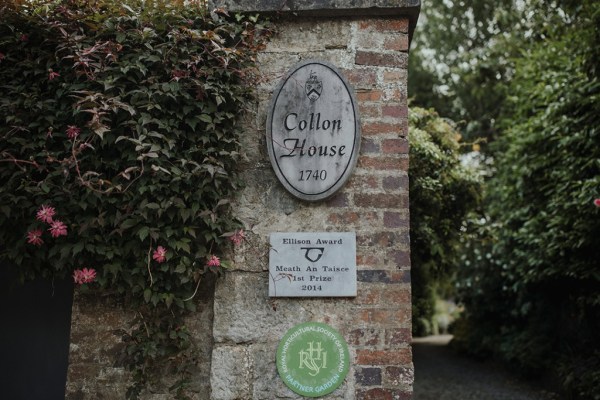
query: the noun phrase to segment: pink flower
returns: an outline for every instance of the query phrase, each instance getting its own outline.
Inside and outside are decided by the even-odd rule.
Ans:
[[[96,277],[96,273],[95,269],[91,268],[82,268],[84,269],[79,269],[74,271],[73,276],[74,282],[78,284],[90,283],[94,281]]]
[[[218,267],[221,265],[220,260],[217,256],[213,255],[209,258],[209,259],[206,265],[209,266]]]
[[[159,263],[163,263],[166,259],[166,254],[167,250],[163,247],[162,246],[158,246],[156,250],[154,251],[153,255],[153,259]]]
[[[27,234],[27,243],[33,244],[34,245],[39,246],[44,243],[42,239],[41,240],[42,231],[41,229],[38,229],[30,231]]]
[[[593,203],[595,203],[593,204],[597,207],[600,207],[600,198],[596,198]]]
[[[49,69],[49,73],[48,78],[50,80],[52,80],[60,76],[60,74],[56,72],[55,72],[51,69]]]
[[[20,36],[20,40],[23,42],[24,42],[28,41],[29,37],[27,36],[29,35],[23,34]]]
[[[4,58],[5,58],[5,54],[0,52],[0,61],[1,63]]]
[[[75,138],[80,134],[81,130],[81,129],[76,126],[70,125],[67,130],[66,133],[69,139],[73,139]]]
[[[50,222],[50,227],[48,230],[50,231],[52,238],[56,238],[60,236],[66,236],[67,234],[67,229],[66,225],[62,222],[58,220],[57,220]]]
[[[241,229],[239,230],[238,230],[231,236],[229,238],[236,246],[241,244],[242,242],[245,238],[245,234],[243,230]]]
[[[53,217],[56,213],[56,212],[54,208],[50,206],[43,205],[38,209],[37,213],[36,218],[40,221],[47,223],[52,223],[53,219]]]

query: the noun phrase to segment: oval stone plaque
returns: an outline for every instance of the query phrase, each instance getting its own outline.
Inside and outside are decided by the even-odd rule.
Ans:
[[[268,151],[273,168],[278,178],[287,190],[296,197],[308,201],[317,201],[329,197],[342,187],[350,176],[357,162],[360,144],[360,124],[356,100],[350,86],[338,70],[332,65],[324,61],[310,60],[295,65],[287,74],[275,92],[269,109],[266,129]]]

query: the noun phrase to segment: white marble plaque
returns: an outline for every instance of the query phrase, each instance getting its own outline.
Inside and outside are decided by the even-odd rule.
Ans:
[[[285,233],[271,233],[270,240],[271,247],[269,261],[269,297],[353,297],[357,295],[356,236],[354,232],[303,232]]]
[[[273,96],[270,107],[266,126],[268,151],[275,174],[287,190],[296,197],[308,201],[318,201],[331,196],[344,185],[352,173],[357,161],[360,144],[360,123],[357,104],[351,87],[339,71],[332,65],[324,61],[310,60],[301,62],[293,67],[282,81]]]

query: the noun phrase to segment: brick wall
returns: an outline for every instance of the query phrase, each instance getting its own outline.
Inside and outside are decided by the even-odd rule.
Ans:
[[[215,299],[214,343],[211,378],[212,400],[301,398],[288,389],[277,375],[274,357],[278,343],[286,331],[296,324],[308,321],[326,322],[339,330],[349,344],[352,361],[346,383],[326,398],[331,399],[410,399],[412,394],[413,371],[410,344],[410,284],[406,68],[408,59],[408,19],[373,19],[337,18],[289,20],[278,23],[279,32],[259,58],[260,70],[266,81],[258,88],[259,103],[246,122],[249,129],[244,139],[249,159],[242,167],[247,187],[240,195],[238,206],[241,218],[248,225],[249,241],[237,251],[235,269],[217,284]],[[273,173],[266,150],[265,127],[267,107],[273,90],[290,67],[300,60],[317,58],[330,62],[339,68],[355,89],[360,109],[363,137],[358,165],[347,185],[329,200],[315,204],[298,201],[286,192]],[[356,231],[357,237],[358,296],[353,299],[268,299],[268,275],[269,233],[278,232]]]

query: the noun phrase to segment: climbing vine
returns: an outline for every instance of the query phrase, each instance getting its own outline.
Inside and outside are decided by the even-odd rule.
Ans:
[[[121,295],[140,312],[137,328],[128,334],[127,359],[137,382],[127,395],[135,398],[150,381],[153,367],[168,362],[181,364],[181,355],[189,345],[189,335],[183,322],[186,310],[194,310],[194,296],[205,273],[220,274],[227,264],[222,255],[228,246],[239,244],[244,234],[232,213],[231,201],[241,183],[235,168],[242,154],[238,139],[242,129],[238,117],[250,99],[257,76],[254,67],[256,55],[268,37],[269,29],[254,17],[231,15],[222,10],[205,12],[203,2],[129,1],[16,1],[0,6],[0,262],[14,267],[21,279],[72,277],[80,291],[102,290]],[[181,372],[182,381],[173,387],[183,396],[186,371]]]

